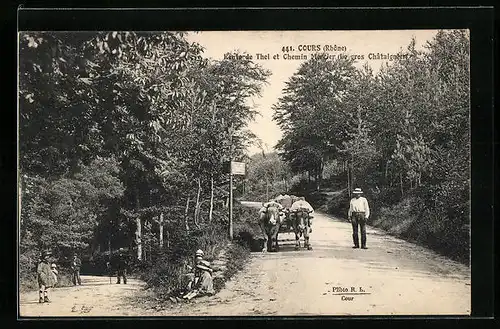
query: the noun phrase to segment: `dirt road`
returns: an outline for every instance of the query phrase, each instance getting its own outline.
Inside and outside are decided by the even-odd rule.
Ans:
[[[150,295],[144,289],[144,283],[140,281],[132,279],[128,279],[127,284],[116,284],[116,278],[113,278],[111,285],[108,277],[90,276],[81,276],[82,282],[82,286],[54,288],[50,292],[51,303],[38,304],[38,291],[20,294],[20,300],[19,315],[32,317],[49,316],[70,316],[74,317],[89,316],[135,316],[140,315],[137,308],[138,304],[134,297]]]
[[[196,299],[188,303],[177,303],[164,310],[147,309],[143,301],[152,298],[150,294],[142,290],[140,282],[132,281],[127,285],[109,285],[108,278],[88,277],[83,281],[94,282],[94,286],[56,289],[53,294],[53,304],[38,305],[36,292],[21,296],[21,315],[42,316],[53,315],[87,316],[102,315],[182,316],[271,315],[283,316],[292,315],[413,315],[434,314],[447,315],[470,314],[470,275],[469,268],[416,245],[395,238],[373,228],[367,228],[367,250],[352,249],[351,228],[350,223],[317,213],[314,220],[311,236],[312,250],[295,251],[292,242],[282,247],[279,253],[254,253],[246,267],[231,280],[222,291],[215,296]],[[279,239],[292,238],[292,234],[282,234]],[[82,311],[82,305],[93,306],[89,311]]]

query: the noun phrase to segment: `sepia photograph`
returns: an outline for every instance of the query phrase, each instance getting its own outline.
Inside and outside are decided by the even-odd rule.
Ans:
[[[471,315],[471,251],[470,30],[399,30],[83,31],[18,31],[18,317],[89,317],[362,316]]]

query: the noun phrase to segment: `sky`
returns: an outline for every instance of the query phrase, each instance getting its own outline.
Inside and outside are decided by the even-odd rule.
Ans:
[[[252,98],[250,102],[259,113],[255,120],[249,124],[248,128],[262,140],[267,152],[272,152],[276,144],[282,136],[280,129],[272,119],[272,105],[276,103],[281,96],[285,84],[296,71],[304,60],[298,59],[285,59],[284,54],[295,55],[305,54],[309,59],[312,51],[302,50],[303,46],[312,45],[318,45],[323,50],[326,45],[328,54],[337,55],[341,53],[352,55],[362,55],[364,58],[355,64],[359,67],[367,62],[376,73],[389,60],[368,58],[370,53],[395,54],[407,47],[413,36],[416,40],[416,49],[420,48],[433,38],[438,30],[391,30],[385,31],[373,30],[371,31],[205,31],[187,34],[187,40],[201,45],[204,49],[204,56],[218,60],[222,59],[225,53],[238,51],[247,53],[253,56],[253,61],[272,72],[267,85],[264,85],[261,96]],[[248,149],[249,156],[261,151],[256,144]],[[293,51],[283,52],[281,48],[289,46]],[[257,57],[257,54],[265,55],[269,54],[269,58]],[[276,54],[279,58],[273,59]]]

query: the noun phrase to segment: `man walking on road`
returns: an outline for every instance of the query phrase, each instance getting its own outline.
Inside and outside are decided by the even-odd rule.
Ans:
[[[72,280],[74,285],[81,285],[80,271],[81,265],[81,261],[78,257],[76,253],[75,253],[73,258],[71,267],[72,273]]]
[[[121,279],[123,276],[123,283],[127,285],[126,270],[128,265],[127,256],[125,253],[123,248],[120,248],[119,251],[116,261],[117,277],[117,284],[121,284]]]
[[[353,238],[354,244],[353,248],[359,248],[358,225],[359,225],[361,232],[361,249],[367,249],[366,244],[366,222],[370,216],[370,212],[368,202],[366,198],[361,196],[363,193],[360,188],[356,188],[353,192],[354,196],[351,200],[348,212],[348,217],[351,222],[353,230]]]

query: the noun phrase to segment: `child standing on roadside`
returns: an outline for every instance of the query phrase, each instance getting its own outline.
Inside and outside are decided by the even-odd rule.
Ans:
[[[41,256],[41,260],[37,267],[37,278],[39,286],[39,303],[46,303],[50,302],[48,295],[49,289],[54,286],[54,279],[49,262],[49,257],[52,253],[49,251],[43,251]]]
[[[54,286],[53,284],[54,288],[58,282],[58,276],[57,265],[54,263],[51,264],[51,270],[53,275],[54,281]]]

